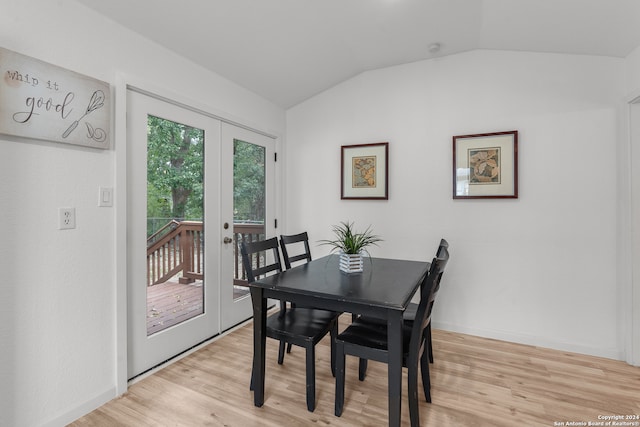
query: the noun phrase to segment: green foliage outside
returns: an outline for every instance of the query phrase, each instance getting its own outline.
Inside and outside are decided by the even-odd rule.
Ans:
[[[258,222],[263,223],[265,218],[265,151],[263,147],[238,140],[234,140],[234,222]]]
[[[202,220],[204,216],[203,208],[204,186],[204,134],[202,130],[157,117],[148,116],[147,164],[147,236],[152,234],[171,220]],[[263,147],[241,141],[234,140],[234,222],[264,222],[265,186],[265,159]],[[229,185],[225,181],[221,185]]]
[[[171,219],[184,220],[201,220],[203,216],[203,190],[204,134],[202,130],[153,116],[148,116],[147,162],[147,218],[162,218],[165,223]],[[159,227],[157,223],[151,227],[147,226],[149,235]]]

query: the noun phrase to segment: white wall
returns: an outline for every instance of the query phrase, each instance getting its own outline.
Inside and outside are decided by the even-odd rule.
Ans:
[[[286,208],[289,232],[306,229],[314,240],[330,238],[331,225],[348,219],[363,227],[370,224],[385,240],[372,255],[430,260],[441,237],[449,239],[452,257],[434,316],[435,327],[490,337],[620,359],[623,345],[616,331],[618,303],[616,279],[616,202],[617,111],[624,94],[624,60],[610,58],[496,51],[476,51],[364,73],[287,111]],[[519,198],[515,200],[452,200],[452,135],[519,130]],[[390,145],[390,197],[388,201],[340,201],[340,145],[389,141]],[[317,245],[313,256],[323,255],[329,249]]]
[[[639,46],[625,58],[626,82],[627,87],[629,93],[638,93],[640,96],[640,46]]]
[[[115,170],[124,170],[116,165],[117,150],[124,150],[125,140],[116,140],[111,149],[104,151],[48,142],[26,141],[0,136],[0,197],[2,237],[0,248],[1,294],[0,325],[1,339],[0,362],[0,426],[63,425],[116,395],[116,294],[115,235],[115,213],[118,208],[97,208],[98,186],[115,186]],[[71,0],[4,0],[0,20],[0,43],[4,47],[113,84],[126,74],[196,101],[199,106],[210,106],[211,112],[267,132],[284,134],[285,112],[261,98],[172,54],[101,17]],[[76,207],[77,229],[64,231],[57,230],[57,207]],[[115,188],[116,195],[125,189]]]
[[[625,59],[627,83],[627,95],[622,109],[623,113],[623,133],[626,143],[621,146],[624,150],[620,164],[620,171],[626,170],[631,185],[624,186],[628,196],[622,198],[621,209],[621,217],[625,219],[626,233],[622,234],[620,239],[627,255],[625,258],[630,268],[623,270],[624,275],[621,290],[621,307],[626,308],[623,329],[626,345],[625,361],[640,367],[640,229],[637,219],[640,215],[640,46]]]

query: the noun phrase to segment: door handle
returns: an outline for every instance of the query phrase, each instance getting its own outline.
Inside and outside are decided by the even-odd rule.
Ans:
[[[233,242],[233,239],[229,237],[225,237],[224,236],[223,243],[228,244]]]

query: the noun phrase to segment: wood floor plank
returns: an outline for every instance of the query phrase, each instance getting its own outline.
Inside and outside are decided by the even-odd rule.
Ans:
[[[283,365],[277,365],[277,342],[267,339],[265,402],[262,408],[253,406],[253,394],[249,389],[252,352],[252,325],[248,324],[132,385],[126,393],[71,424],[75,427],[102,426],[274,426],[379,426],[387,423],[387,364],[370,361],[365,382],[357,379],[357,358],[347,357],[344,413],[340,418],[334,416],[335,381],[330,372],[330,346],[328,337],[318,345],[316,359],[316,410],[312,414],[305,409],[305,350],[296,347],[286,357]],[[640,368],[617,361],[505,342],[433,329],[433,340],[435,363],[431,365],[432,403],[428,404],[420,397],[420,419],[423,426],[453,427],[552,426],[556,423],[598,421],[598,415],[640,415]],[[409,424],[406,369],[403,375],[402,425]],[[350,321],[346,314],[339,320],[343,327]]]

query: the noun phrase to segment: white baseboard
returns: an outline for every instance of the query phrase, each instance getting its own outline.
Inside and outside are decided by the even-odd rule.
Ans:
[[[112,387],[100,394],[76,406],[70,410],[57,416],[41,425],[43,427],[61,427],[67,425],[88,413],[98,408],[116,397],[116,391],[115,387]]]
[[[471,328],[445,322],[433,322],[432,327],[438,329],[465,334],[504,341],[563,351],[617,360],[624,360],[624,351],[620,349],[615,349],[595,348],[572,343],[562,342],[551,340],[536,336],[531,336],[523,334],[516,334],[502,331]]]

